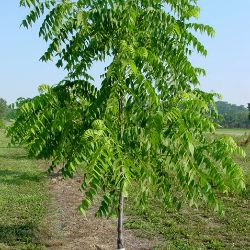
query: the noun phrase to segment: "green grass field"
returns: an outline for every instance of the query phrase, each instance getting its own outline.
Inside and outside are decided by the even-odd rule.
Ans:
[[[141,237],[152,239],[158,239],[159,245],[156,249],[185,250],[216,249],[250,249],[250,187],[248,185],[245,193],[243,194],[223,198],[225,212],[225,216],[220,216],[205,208],[195,209],[184,207],[178,212],[171,210],[164,210],[157,204],[153,201],[148,209],[143,211],[134,207],[134,200],[126,206],[125,213],[128,215],[125,224],[126,229],[136,229],[135,232]],[[45,247],[39,244],[39,232],[44,225],[41,225],[41,221],[46,214],[47,193],[47,178],[44,173],[38,166],[35,160],[28,159],[24,149],[18,148],[7,148],[8,140],[5,136],[3,130],[0,130],[0,243],[0,249],[45,249]],[[236,161],[241,164],[244,170],[248,184],[250,181],[250,144],[245,148],[247,155],[246,159],[237,158]],[[236,139],[244,137],[245,130],[219,130],[216,134],[229,134],[235,136]]]
[[[250,129],[226,129],[222,128],[224,129],[218,129],[216,130],[216,134],[223,135],[238,136],[242,136],[246,134],[250,134]]]
[[[47,188],[46,186],[47,180],[43,173],[37,166],[35,161],[28,158],[24,150],[20,148],[8,148],[8,141],[4,134],[4,130],[0,129],[0,249],[40,249],[37,234],[40,222],[46,211],[45,208],[45,204],[47,199],[46,192]]]

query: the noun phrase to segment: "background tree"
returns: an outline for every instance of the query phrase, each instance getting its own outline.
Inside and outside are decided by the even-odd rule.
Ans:
[[[163,206],[179,205],[188,201],[191,206],[197,206],[199,200],[204,200],[213,206],[217,211],[221,210],[217,197],[218,192],[226,193],[244,188],[243,175],[240,167],[232,161],[231,154],[242,152],[231,138],[212,139],[206,136],[208,132],[214,132],[214,120],[217,116],[212,94],[205,93],[197,88],[199,75],[204,73],[203,69],[193,67],[189,60],[189,55],[195,50],[203,55],[208,53],[194,35],[196,30],[212,36],[214,32],[211,27],[190,21],[199,15],[199,9],[195,0],[165,1],[158,0],[100,1],[79,0],[75,1],[56,1],[20,0],[21,5],[31,7],[31,12],[22,23],[26,28],[47,12],[38,34],[51,44],[41,59],[45,61],[56,58],[58,67],[64,67],[68,72],[67,78],[54,88],[47,88],[40,96],[24,101],[20,107],[16,121],[9,130],[13,143],[20,142],[26,145],[31,155],[52,160],[51,170],[60,163],[64,163],[61,169],[64,175],[71,176],[79,165],[85,170],[82,189],[85,193],[80,209],[83,213],[89,208],[97,195],[103,195],[97,215],[110,215],[114,213],[118,215],[118,234],[117,245],[119,250],[124,248],[122,229],[124,196],[129,198],[129,194],[136,186],[139,205],[146,205],[148,198],[152,197],[161,201]],[[112,62],[106,69],[100,89],[94,87],[93,78],[87,72],[95,60],[103,61],[108,56],[112,58]]]
[[[7,111],[8,106],[6,100],[5,100],[2,98],[0,98],[0,118],[2,118],[3,119]]]
[[[15,106],[14,104],[8,105],[6,100],[5,100],[2,98],[0,98],[0,119],[5,120],[10,120],[15,118],[15,112],[16,114]]]
[[[217,101],[216,104],[220,117],[219,121],[220,125],[226,128],[249,128],[250,126],[250,122],[248,118],[248,109],[242,105],[239,106],[237,105],[222,101]]]
[[[0,128],[4,128],[5,126],[5,124],[4,119],[8,108],[7,103],[3,98],[0,98]]]
[[[9,121],[14,120],[16,117],[16,106],[13,102],[13,104],[8,105],[7,111],[5,117],[6,120]],[[18,103],[18,100],[17,101]]]

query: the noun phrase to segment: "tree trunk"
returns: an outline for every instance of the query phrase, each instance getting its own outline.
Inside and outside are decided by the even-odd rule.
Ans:
[[[118,234],[117,243],[117,249],[120,250],[125,250],[124,244],[123,231],[123,215],[124,203],[123,188],[123,184],[121,184],[119,197],[118,212],[118,217],[117,230]],[[124,125],[124,94],[122,93],[120,93],[119,108],[119,113],[120,131],[120,139],[121,145],[123,145],[123,141]],[[122,167],[121,170],[121,174],[123,175],[124,173]]]
[[[118,234],[117,243],[117,249],[119,250],[123,250],[121,249],[125,250],[124,246],[123,229],[123,214],[124,198],[122,192],[121,190],[119,198],[118,211],[118,221],[117,230]]]

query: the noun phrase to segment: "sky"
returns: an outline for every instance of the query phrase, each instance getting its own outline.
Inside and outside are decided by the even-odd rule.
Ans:
[[[199,22],[211,25],[216,31],[216,36],[212,39],[205,36],[199,36],[199,38],[208,50],[208,57],[195,56],[191,58],[194,65],[202,67],[206,69],[207,73],[206,77],[200,79],[202,89],[209,92],[212,91],[220,93],[223,97],[224,101],[240,105],[246,105],[250,100],[250,19],[249,15],[250,11],[250,0],[199,0],[201,11]],[[64,78],[66,74],[63,70],[57,69],[52,62],[48,63],[44,63],[38,60],[46,49],[46,43],[38,37],[38,26],[36,25],[31,29],[27,30],[20,27],[21,20],[25,17],[27,10],[19,7],[19,0],[1,0],[0,15],[0,97],[4,98],[9,103],[13,103],[19,97],[32,97],[38,94],[37,87],[41,84],[55,84]],[[103,64],[95,64],[90,73],[94,75],[96,79],[103,71]]]

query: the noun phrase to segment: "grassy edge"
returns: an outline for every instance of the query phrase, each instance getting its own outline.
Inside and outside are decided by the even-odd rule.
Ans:
[[[40,242],[40,235],[43,228],[42,221],[47,212],[46,204],[47,204],[49,198],[47,193],[48,183],[44,170],[40,168],[35,160],[29,159],[24,149],[17,147],[8,148],[8,144],[9,140],[6,137],[3,129],[0,129],[0,201],[0,249],[44,249],[44,246]]]

